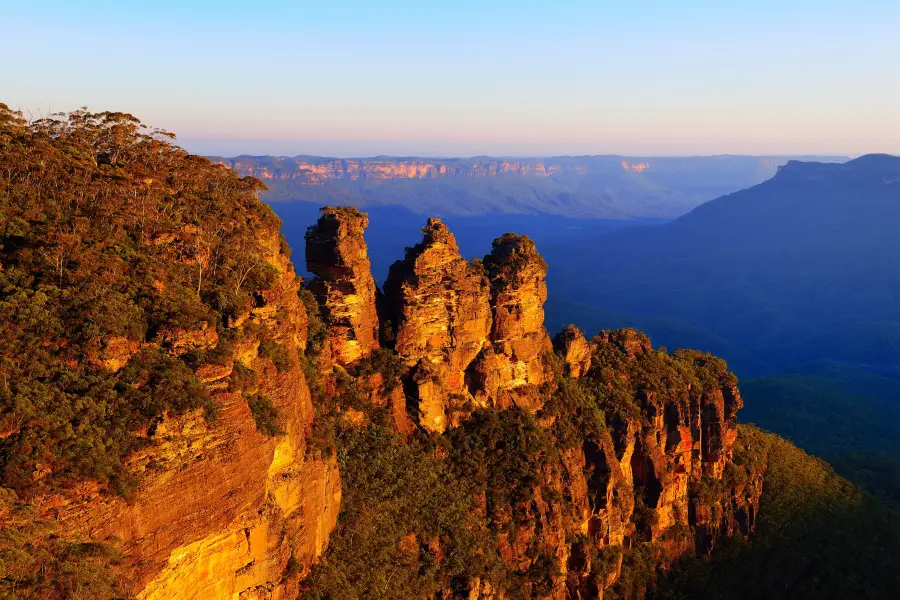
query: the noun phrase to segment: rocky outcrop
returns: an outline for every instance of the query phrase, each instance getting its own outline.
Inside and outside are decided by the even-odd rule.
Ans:
[[[392,326],[396,331],[394,347],[408,367],[407,386],[417,401],[419,423],[429,430],[440,432],[452,425],[457,425],[473,410],[490,406],[505,408],[514,404],[533,412],[542,406],[541,386],[553,380],[545,355],[553,347],[543,324],[543,305],[547,296],[545,279],[547,267],[530,238],[509,234],[495,240],[492,252],[482,261],[468,262],[461,257],[454,237],[439,219],[430,219],[424,230],[424,241],[408,250],[405,258],[393,265],[385,287],[385,295]]]
[[[458,424],[460,416],[472,408],[473,397],[466,385],[465,372],[481,350],[490,333],[492,323],[489,286],[480,264],[469,263],[461,257],[455,238],[439,219],[428,219],[422,242],[409,249],[405,258],[392,266],[384,289],[396,332],[395,347],[398,354],[412,370],[410,377],[418,401],[419,423],[429,430],[441,432],[450,424]]]
[[[554,349],[563,359],[565,366],[565,374],[576,379],[586,374],[591,364],[592,347],[587,341],[583,333],[575,325],[570,325],[554,337],[553,344]]]
[[[206,387],[218,414],[214,422],[204,418],[202,409],[177,417],[166,416],[147,432],[147,446],[129,458],[128,469],[140,478],[140,488],[129,498],[101,493],[98,484],[86,480],[73,490],[40,498],[36,503],[44,516],[57,519],[62,533],[84,535],[96,540],[111,540],[123,551],[132,591],[141,599],[238,598],[284,598],[295,592],[299,579],[324,549],[330,532],[335,525],[342,492],[335,458],[307,456],[306,441],[313,417],[310,393],[297,357],[307,342],[307,316],[298,298],[298,280],[286,255],[282,254],[278,230],[259,233],[269,265],[279,274],[268,289],[258,290],[250,314],[225,329],[167,333],[160,347],[175,356],[186,348],[211,350],[228,338],[233,357],[222,363],[206,363],[198,367],[196,376]],[[248,399],[263,395],[278,408],[280,435],[263,434],[250,411]],[[279,345],[284,351],[277,366],[268,352]]]
[[[407,432],[400,406],[406,402],[419,426],[436,433],[472,425],[469,415],[480,407],[498,410],[516,407],[534,415],[561,450],[555,459],[535,459],[527,503],[485,493],[482,515],[497,533],[497,550],[509,569],[522,573],[557,565],[550,578],[553,598],[597,598],[620,577],[625,553],[638,544],[651,544],[660,569],[686,553],[707,553],[719,536],[752,532],[761,487],[758,473],[731,480],[727,472],[736,435],[736,414],[742,403],[735,382],[722,361],[706,354],[684,351],[671,355],[654,350],[648,337],[632,329],[602,332],[590,341],[573,325],[558,334],[552,343],[543,325],[547,267],[530,238],[509,233],[497,239],[485,260],[469,262],[461,257],[454,237],[440,219],[430,219],[423,229],[424,239],[392,266],[385,288],[381,330],[393,332],[386,341],[397,352],[405,397],[396,385],[389,396],[384,379],[347,369],[353,380],[347,395],[377,410],[390,402],[395,429]],[[572,430],[571,416],[543,410],[561,376],[567,379],[565,394],[590,395],[604,413],[603,425]],[[471,598],[502,598],[489,582],[469,582]],[[344,419],[352,426],[372,422],[365,409],[343,407]],[[320,300],[325,308],[333,301],[328,291]],[[561,364],[562,373],[554,373],[554,364]],[[549,359],[554,348],[560,361]]]
[[[498,238],[484,262],[463,260],[453,236],[440,220],[428,220],[422,241],[390,269],[382,318],[390,320],[396,357],[378,348],[374,290],[362,239],[365,217],[356,212],[328,211],[310,233],[309,257],[332,257],[340,266],[316,262],[318,301],[328,320],[324,351],[343,374],[326,392],[338,403],[342,427],[384,422],[405,436],[411,432],[406,410],[410,406],[418,425],[436,433],[475,422],[473,410],[519,408],[536,416],[519,416],[559,452],[525,457],[533,468],[516,494],[484,492],[480,510],[496,534],[497,555],[511,571],[530,574],[524,583],[547,598],[600,598],[622,573],[626,553],[648,543],[660,569],[687,553],[708,553],[721,536],[752,533],[761,490],[760,475],[748,472],[737,478],[731,458],[741,400],[735,381],[718,358],[685,350],[672,355],[653,350],[649,338],[634,330],[604,331],[589,341],[572,325],[551,341],[543,326],[546,265],[529,238],[510,234]],[[226,339],[232,350],[229,360],[207,361],[197,367],[195,376],[206,386],[218,410],[218,421],[207,422],[200,411],[161,420],[148,435],[148,446],[130,457],[129,468],[141,476],[141,488],[131,500],[105,495],[87,482],[70,494],[44,498],[41,510],[64,524],[65,532],[116,541],[124,552],[136,595],[143,600],[236,597],[278,599],[297,596],[300,582],[326,546],[340,510],[341,486],[335,458],[305,449],[312,418],[311,395],[297,357],[307,343],[308,317],[298,297],[298,281],[271,233],[269,261],[279,275],[270,288],[254,293],[255,305],[224,328],[161,334],[159,347],[175,356],[187,347],[209,350]],[[547,412],[557,376],[579,387],[572,394],[589,394],[603,412],[602,426],[573,425],[572,418],[584,418],[570,406],[567,414]],[[247,398],[269,397],[280,412],[279,435],[264,435],[251,413]],[[505,596],[486,580],[468,582],[469,597],[499,600]],[[108,361],[116,347],[133,348],[115,341],[100,358]],[[368,344],[360,345],[357,330],[366,332]],[[522,468],[513,454],[509,468]],[[549,359],[554,348],[560,361]]]
[[[737,433],[736,411],[743,405],[735,381],[721,360],[703,353],[682,350],[671,356],[653,351],[649,338],[631,329],[602,333],[592,340],[595,349],[588,377],[619,379],[634,399],[634,412],[623,411],[619,400],[607,410],[607,429],[600,444],[588,442],[583,446],[592,511],[589,539],[602,542],[597,548],[626,548],[638,538],[654,544],[662,567],[687,553],[708,553],[720,535],[748,535],[753,531],[761,490],[761,473],[745,472],[737,477],[726,474],[725,466],[730,464]],[[603,597],[601,588],[581,597]],[[664,373],[669,380],[663,387],[656,378]],[[580,581],[583,593],[586,579],[583,575],[573,578]],[[581,556],[591,553],[582,548],[572,552]],[[605,586],[615,581],[617,575],[611,572]],[[557,339],[574,339],[570,332],[566,332]],[[560,348],[571,349],[571,343]]]
[[[477,402],[481,405],[492,405],[503,408],[513,405],[534,412],[543,405],[539,386],[552,382],[552,375],[543,355],[553,349],[544,325],[543,305],[547,297],[546,277],[547,265],[537,251],[533,241],[526,236],[507,234],[494,241],[492,251],[483,261],[490,282],[493,319],[489,345],[484,348],[470,372],[470,388],[474,389]]]
[[[736,437],[735,411],[742,405],[734,380],[720,360],[702,353],[680,352],[673,356],[653,350],[648,337],[633,330],[603,332],[588,343],[573,326],[556,337],[558,354],[564,359],[571,353],[577,359],[567,363],[578,368],[584,365],[583,347],[591,349],[590,365],[578,383],[567,383],[567,393],[595,394],[606,415],[602,428],[575,426],[566,414],[554,421],[541,411],[537,412],[559,453],[551,460],[527,453],[518,457],[532,461],[533,469],[525,502],[504,503],[501,491],[495,489],[482,510],[498,534],[498,550],[509,570],[533,575],[522,578],[523,586],[535,585],[534,572],[539,572],[545,589],[538,597],[558,599],[601,599],[622,575],[625,555],[640,549],[655,568],[664,570],[683,555],[708,553],[722,535],[748,536],[753,531],[762,488],[762,473],[730,462]],[[470,598],[500,598],[480,581],[472,584]],[[543,572],[540,561],[551,561],[554,567]]]
[[[309,285],[322,307],[323,317],[329,329],[329,341],[331,354],[336,365],[346,366],[370,355],[378,346],[378,319],[376,309],[376,293],[363,233],[368,224],[367,215],[351,207],[325,207],[317,223],[308,230],[306,236],[306,255],[307,269],[317,277]]]

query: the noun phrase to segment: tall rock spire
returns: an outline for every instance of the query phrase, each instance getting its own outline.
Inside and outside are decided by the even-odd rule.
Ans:
[[[529,237],[508,233],[494,240],[491,253],[484,258],[484,265],[490,282],[493,319],[490,342],[479,357],[472,374],[472,386],[479,390],[475,397],[483,404],[492,404],[502,408],[515,404],[526,410],[535,411],[541,407],[543,400],[537,388],[553,379],[544,354],[552,351],[552,345],[544,324],[544,312],[543,305],[547,298],[546,274],[548,267]]]
[[[439,219],[431,218],[423,229],[423,241],[408,250],[405,259],[392,264],[385,291],[396,329],[395,349],[402,359],[413,369],[411,377],[418,400],[420,423],[429,430],[442,431],[450,424],[455,424],[473,399],[465,381],[465,371],[480,352],[488,337],[491,327],[491,317],[489,284],[480,265],[468,263],[461,255],[454,236]]]
[[[329,327],[329,339],[334,363],[344,367],[370,355],[378,346],[378,324],[375,287],[363,233],[368,224],[367,215],[352,207],[324,207],[317,223],[306,232],[306,252],[307,270],[316,275],[310,286],[323,309],[323,315]]]

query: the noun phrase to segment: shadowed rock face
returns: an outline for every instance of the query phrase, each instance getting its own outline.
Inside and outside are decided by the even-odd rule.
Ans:
[[[592,347],[587,341],[583,333],[575,325],[570,325],[554,337],[553,344],[554,349],[563,359],[565,363],[565,371],[567,375],[576,379],[586,374],[591,364]]]
[[[324,318],[329,328],[329,340],[334,363],[346,366],[370,355],[378,346],[378,322],[375,300],[375,286],[363,233],[368,224],[367,216],[354,208],[344,207],[329,207],[322,209],[322,215],[316,224],[309,229],[306,236],[306,258],[308,271],[316,275],[310,286],[322,306]]]

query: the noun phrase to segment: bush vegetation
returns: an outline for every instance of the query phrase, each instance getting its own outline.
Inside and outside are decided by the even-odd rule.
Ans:
[[[136,432],[148,429],[163,412],[179,413],[203,407],[211,418],[216,412],[191,370],[203,349],[176,356],[166,341],[212,327],[225,339],[223,324],[250,309],[253,291],[267,287],[273,275],[259,241],[261,231],[277,231],[278,218],[255,198],[262,185],[176,147],[166,132],[150,129],[126,113],[76,111],[29,122],[0,103],[0,340],[0,483],[27,496],[38,487],[52,488],[82,477],[94,478],[114,490],[127,492],[134,484],[122,461],[147,440]],[[284,357],[275,346],[268,348],[277,366]],[[123,368],[103,366],[106,360],[125,364]]]
[[[0,598],[12,600],[118,600],[126,598],[121,571],[122,557],[112,546],[104,543],[62,539],[54,534],[53,523],[41,519],[34,508],[18,500],[14,491],[0,487],[0,513],[3,525],[0,529]]]
[[[708,559],[690,559],[683,561],[661,585],[656,596],[668,600],[692,599],[698,597],[735,600],[762,598],[799,600],[812,599],[820,600],[850,598],[895,599],[900,579],[900,516],[873,498],[862,493],[818,458],[812,457],[783,439],[750,426],[741,426],[734,460],[739,464],[765,465],[765,478],[756,535],[745,541],[736,538],[725,541]]]

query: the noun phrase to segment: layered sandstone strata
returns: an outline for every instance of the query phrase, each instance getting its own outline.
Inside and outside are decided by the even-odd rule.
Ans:
[[[590,164],[564,161],[540,160],[458,159],[445,160],[433,159],[337,159],[306,157],[270,157],[242,157],[230,159],[219,158],[214,160],[233,169],[242,176],[250,176],[266,181],[295,181],[313,185],[323,185],[333,182],[353,181],[358,182],[380,182],[396,180],[425,180],[449,178],[538,177],[542,178],[563,175],[595,173],[601,169],[640,173],[652,167],[648,161],[634,162],[622,160],[617,163],[592,168]]]
[[[206,387],[217,410],[216,420],[205,419],[202,410],[160,420],[147,435],[148,446],[129,458],[128,468],[141,479],[140,487],[130,499],[101,493],[96,483],[83,482],[74,490],[41,499],[38,504],[44,515],[58,520],[62,532],[113,542],[123,551],[132,591],[141,599],[238,598],[284,598],[296,593],[299,579],[324,549],[338,514],[341,491],[336,459],[307,454],[306,441],[313,417],[310,393],[297,357],[307,342],[307,315],[298,297],[298,279],[287,256],[282,253],[278,231],[259,232],[270,265],[279,275],[268,289],[257,290],[255,306],[218,335],[190,331],[181,336],[204,350],[213,350],[224,336],[233,346],[228,362],[201,364],[196,373]],[[271,436],[261,433],[249,408],[248,398],[263,394],[278,408],[280,435]],[[259,350],[264,341],[267,347],[282,346],[285,358],[277,366]],[[181,353],[181,345],[171,343],[162,347],[172,354]],[[233,377],[239,369],[246,381],[239,385]]]
[[[471,387],[477,390],[475,395],[479,404],[506,407],[513,405],[534,412],[540,408],[543,402],[540,386],[552,380],[552,374],[543,356],[552,350],[552,344],[544,325],[544,304],[547,298],[546,274],[547,266],[530,238],[509,233],[493,241],[492,251],[483,261],[490,282],[493,319],[490,341],[479,356],[470,375]]]
[[[480,265],[470,263],[461,257],[455,237],[439,219],[428,219],[422,242],[409,249],[405,258],[392,266],[385,288],[386,295],[396,332],[395,348],[398,354],[412,370],[410,378],[417,394],[421,425],[432,431],[442,431],[450,424],[455,424],[474,398],[466,386],[465,371],[480,352],[490,333],[491,317],[489,284]]]
[[[376,291],[363,233],[368,224],[368,217],[353,207],[325,207],[317,223],[308,230],[306,236],[306,255],[307,269],[317,277],[309,285],[320,304],[325,322],[329,329],[329,346],[334,362],[339,365],[346,366],[370,355],[378,346],[378,319],[376,309]]]

